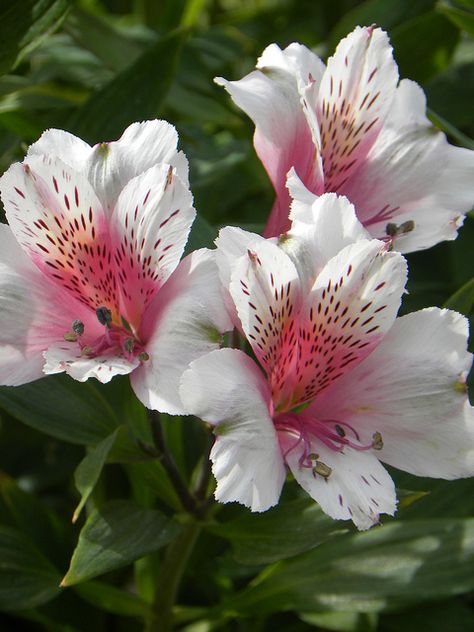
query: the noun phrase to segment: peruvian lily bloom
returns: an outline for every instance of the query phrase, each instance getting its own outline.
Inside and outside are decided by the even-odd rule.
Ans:
[[[91,377],[107,383],[114,375],[131,373],[131,384],[144,405],[170,413],[183,412],[178,393],[178,378],[191,360],[218,347],[216,332],[229,327],[222,301],[215,257],[209,250],[196,251],[180,262],[195,214],[187,180],[187,160],[177,149],[176,129],[162,120],[132,124],[118,141],[91,147],[78,138],[61,130],[48,130],[29,150],[24,162],[13,164],[0,180],[0,189],[9,225],[0,225],[0,312],[3,320],[0,335],[0,384],[19,385],[52,373],[65,372],[81,382]]]
[[[380,461],[418,475],[451,479],[474,474],[474,415],[466,396],[465,377],[472,359],[466,351],[467,323],[463,316],[448,310],[428,309],[396,319],[407,273],[404,257],[369,235],[357,220],[352,205],[334,194],[325,194],[309,205],[303,198],[293,202],[293,228],[279,239],[268,239],[234,228],[223,228],[218,239],[218,262],[233,305],[235,322],[252,347],[256,362],[238,349],[220,349],[193,361],[182,377],[181,395],[187,410],[214,425],[216,438],[211,454],[217,485],[215,496],[221,502],[237,501],[259,512],[277,504],[288,466],[298,483],[334,519],[351,519],[362,530],[378,522],[380,513],[395,514],[396,496],[393,481]]]
[[[308,190],[317,195],[332,191],[345,196],[354,204],[359,219],[373,237],[392,242],[398,251],[408,252],[427,248],[443,240],[455,239],[464,214],[471,209],[474,201],[474,151],[448,145],[445,135],[433,127],[426,116],[426,99],[422,90],[415,82],[405,79],[400,81],[387,34],[379,28],[358,27],[342,41],[326,65],[305,46],[294,43],[282,51],[275,43],[267,47],[257,62],[257,69],[238,81],[215,80],[227,89],[236,104],[246,112],[255,124],[254,146],[274,186],[276,200],[265,229],[266,237],[279,235],[289,229],[290,198],[286,186],[286,176],[292,166]]]

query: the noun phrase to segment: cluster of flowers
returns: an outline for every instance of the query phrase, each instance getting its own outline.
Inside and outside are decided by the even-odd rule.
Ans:
[[[263,237],[231,226],[221,229],[215,250],[199,249],[180,261],[195,214],[189,188],[187,159],[177,148],[177,131],[163,120],[132,124],[118,141],[92,147],[68,133],[49,129],[1,178],[0,187],[9,225],[0,225],[0,383],[15,386],[61,371],[82,382],[92,376],[105,383],[118,374],[129,374],[136,396],[149,408],[172,414],[193,414],[214,426],[216,437],[211,455],[219,502],[237,501],[259,512],[277,504],[288,467],[297,481],[332,518],[351,519],[362,530],[377,522],[381,513],[393,515],[397,506],[394,484],[380,461],[417,475],[450,478],[474,475],[474,415],[466,394],[465,378],[472,360],[466,349],[467,319],[452,311],[433,308],[396,318],[407,275],[404,253],[425,248],[454,237],[473,200],[474,152],[451,146],[426,118],[424,93],[414,82],[399,79],[387,36],[380,28],[358,28],[341,42],[326,66],[307,48],[296,43],[283,50],[272,44],[263,52],[255,71],[235,83],[217,79],[255,123],[255,147],[276,190],[276,200]],[[223,333],[235,329],[247,340],[253,356],[234,348],[220,348]]]

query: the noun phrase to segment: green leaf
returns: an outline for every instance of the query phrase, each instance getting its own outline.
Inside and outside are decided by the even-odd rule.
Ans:
[[[217,236],[217,231],[198,213],[193,224],[189,238],[186,246],[185,255],[197,249],[205,247],[212,248],[214,247],[214,241]]]
[[[312,626],[338,632],[376,632],[378,619],[377,615],[373,613],[341,612],[326,612],[322,613],[301,613],[301,619]]]
[[[159,114],[174,77],[178,58],[183,43],[189,31],[181,28],[161,38],[138,58],[132,65],[116,76],[113,80],[98,91],[81,107],[77,110],[69,122],[69,128],[82,138],[93,143],[119,137],[125,128],[134,121],[153,118]]]
[[[454,24],[471,35],[474,35],[474,13],[465,10],[450,6],[447,2],[439,2],[436,9],[447,16],[451,21]]]
[[[330,538],[350,530],[346,523],[337,522],[328,517],[311,498],[303,498],[285,503],[281,503],[276,507],[262,514],[246,514],[234,520],[216,525],[209,528],[212,533],[228,540],[232,543],[234,555],[237,562],[246,565],[255,565],[266,564],[293,556],[313,548]]]
[[[0,610],[10,611],[20,609],[33,608],[49,601],[60,592],[59,582],[61,577],[58,572],[41,554],[34,546],[20,531],[6,526],[0,526]]]
[[[395,53],[395,57],[399,66],[400,77],[407,77],[420,83],[424,83],[447,68],[459,40],[459,31],[447,18],[435,11],[431,11],[402,24],[391,31],[391,39]]]
[[[81,462],[77,468],[74,475],[75,483],[77,489],[81,495],[81,499],[74,512],[72,521],[76,522],[96,483],[100,475],[109,453],[117,437],[118,427],[115,431],[94,447]]]
[[[63,374],[47,377],[25,385],[16,387],[0,387],[0,404],[9,414],[35,429],[67,442],[89,445],[93,445],[111,433],[120,422],[102,393],[107,390],[96,387],[91,380],[85,383],[80,383]]]
[[[127,565],[141,557],[166,545],[177,536],[181,527],[157,510],[144,510],[132,502],[118,500],[109,502],[91,514],[80,533],[79,540],[71,560],[70,567],[61,584],[63,586],[69,586],[79,583],[120,567]]]
[[[0,8],[0,74],[6,73],[42,42],[44,38],[58,28],[75,0],[22,0],[20,1],[3,2]]]
[[[305,611],[336,611],[375,612],[425,600],[450,596],[470,591],[474,588],[474,577],[472,570],[474,559],[474,518],[453,520],[445,519],[396,522],[361,533],[336,538],[309,552],[292,559],[283,561],[266,570],[246,589],[222,605],[222,610],[233,610],[245,614],[264,614],[276,611],[298,610]]]
[[[469,281],[453,294],[445,303],[443,307],[454,310],[468,316],[472,311],[474,307],[474,278]]]
[[[74,590],[82,599],[104,611],[119,615],[139,617],[145,618],[150,615],[150,605],[135,595],[100,581],[91,581],[75,586]]]

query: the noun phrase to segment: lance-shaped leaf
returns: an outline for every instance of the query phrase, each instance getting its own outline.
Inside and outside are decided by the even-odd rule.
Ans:
[[[266,569],[249,587],[222,606],[227,609],[236,610],[243,614],[264,614],[268,612],[298,610],[309,612],[321,610],[374,612],[422,601],[466,593],[474,588],[472,569],[474,558],[474,518],[408,521],[395,523],[360,534],[342,536],[298,557],[275,564],[272,569]]]
[[[159,511],[142,509],[133,502],[117,500],[108,503],[98,510],[94,511],[88,519],[80,534],[78,544],[73,554],[68,571],[60,586],[71,586],[128,564],[164,546],[176,537],[181,527]]]
[[[73,4],[75,0],[23,0],[19,2],[2,2],[0,9],[0,40],[2,44],[0,55],[0,74],[4,74],[41,43],[41,41],[59,26]]]

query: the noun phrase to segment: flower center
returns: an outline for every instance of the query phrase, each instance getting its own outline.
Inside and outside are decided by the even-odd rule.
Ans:
[[[383,441],[381,433],[377,431],[373,434],[371,442],[366,444],[362,442],[359,434],[352,425],[346,422],[330,419],[322,420],[308,414],[285,413],[276,417],[274,421],[276,430],[284,432],[294,437],[294,443],[289,447],[284,456],[303,444],[303,449],[299,461],[300,467],[311,468],[314,476],[319,475],[326,479],[330,476],[332,469],[319,459],[319,455],[314,452],[314,440],[322,443],[333,451],[342,453],[346,446],[358,451],[379,450],[383,449]]]
[[[84,324],[79,320],[73,321],[70,331],[64,334],[64,339],[69,342],[77,342],[81,350],[81,355],[91,358],[101,355],[119,355],[130,361],[137,357],[140,362],[148,361],[149,356],[145,349],[143,344],[124,319],[122,319],[123,326],[118,326],[114,323],[111,311],[106,307],[100,307],[96,309],[96,315],[100,324],[104,326],[104,333],[92,340],[86,340],[84,334],[86,333]]]

